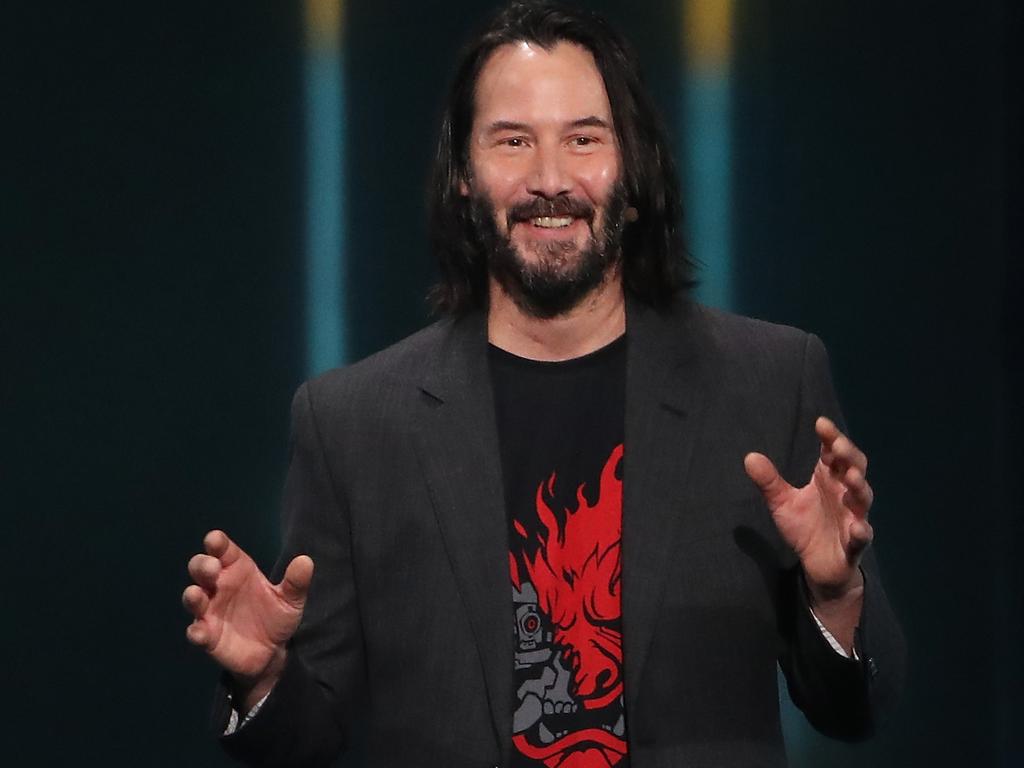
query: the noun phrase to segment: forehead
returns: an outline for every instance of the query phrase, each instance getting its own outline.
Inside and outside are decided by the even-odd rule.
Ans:
[[[489,57],[480,71],[476,84],[474,126],[485,126],[496,121],[508,121],[535,124],[547,122],[563,124],[589,116],[599,117],[611,124],[611,110],[603,80],[592,55],[587,49],[572,43],[559,42],[548,51],[536,44],[522,42],[499,47]]]

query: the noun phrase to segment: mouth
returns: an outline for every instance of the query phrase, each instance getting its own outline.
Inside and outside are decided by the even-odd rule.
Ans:
[[[589,220],[572,216],[541,216],[525,219],[517,220],[514,227],[529,240],[541,241],[550,240],[554,241],[572,239],[589,234]]]
[[[572,216],[560,217],[555,217],[545,216],[531,219],[530,222],[534,227],[559,229],[568,227],[572,224],[574,220]]]
[[[609,765],[614,765],[626,753],[624,708],[620,697],[615,703],[602,709],[589,712],[589,716],[580,728],[579,714],[548,714],[527,730],[514,736],[514,742],[519,751],[531,759],[542,760],[558,755],[566,755],[573,752],[595,749],[604,753]]]
[[[535,200],[515,205],[507,212],[509,231],[515,228],[532,239],[564,239],[570,236],[575,238],[590,231],[596,210],[582,199],[570,198],[550,201]]]

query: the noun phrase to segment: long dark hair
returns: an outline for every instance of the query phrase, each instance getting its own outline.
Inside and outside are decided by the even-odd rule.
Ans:
[[[457,314],[487,305],[487,255],[480,250],[470,218],[468,200],[460,193],[460,184],[469,179],[469,140],[473,122],[476,81],[489,56],[501,45],[528,42],[549,50],[562,41],[578,44],[592,54],[607,91],[622,158],[624,186],[630,206],[638,212],[638,219],[622,231],[623,279],[626,290],[645,303],[660,308],[668,306],[680,288],[692,286],[692,267],[681,237],[682,210],[677,177],[662,124],[643,85],[636,57],[625,41],[597,14],[542,0],[530,0],[508,4],[462,52],[443,117],[431,185],[429,205],[431,242],[440,266],[440,280],[431,291],[431,303],[439,312]]]

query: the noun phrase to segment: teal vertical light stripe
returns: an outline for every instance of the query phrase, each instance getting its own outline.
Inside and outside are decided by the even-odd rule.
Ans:
[[[685,81],[684,190],[690,248],[701,266],[696,294],[698,299],[707,304],[724,309],[732,309],[734,304],[732,277],[733,271],[731,226],[731,167],[731,86],[728,70],[708,70],[689,73]]]
[[[737,310],[733,279],[734,261],[732,234],[732,98],[730,78],[726,68],[689,72],[686,79],[684,152],[685,162],[684,196],[689,225],[688,234],[690,247],[700,264],[697,298],[705,304],[727,310]],[[783,674],[779,670],[780,713],[787,752],[793,764],[812,764],[810,730],[803,715],[790,699]]]
[[[307,261],[306,271],[307,373],[314,376],[347,360],[344,252],[345,233],[344,228],[345,194],[343,170],[344,144],[344,75],[340,44],[336,41],[332,44],[320,43],[307,49],[305,70],[306,124],[306,239]]]

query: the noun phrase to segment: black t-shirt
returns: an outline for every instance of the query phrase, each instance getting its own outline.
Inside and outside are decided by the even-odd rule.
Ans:
[[[628,767],[623,688],[621,601],[621,549],[622,473],[625,402],[626,340],[624,336],[587,356],[559,363],[528,361],[491,346],[490,358],[509,530],[513,623],[516,641],[513,734],[513,766]]]

